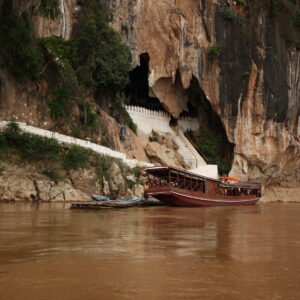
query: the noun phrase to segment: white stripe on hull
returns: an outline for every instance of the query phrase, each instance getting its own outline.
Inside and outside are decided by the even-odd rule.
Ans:
[[[200,197],[191,196],[184,194],[179,193],[177,192],[171,191],[169,192],[149,192],[148,194],[154,197],[156,196],[154,195],[165,195],[172,194],[177,195],[188,198],[201,201],[216,202],[221,203],[219,202],[226,203],[239,203],[254,202],[259,200],[259,198],[256,198],[244,200],[233,200],[219,199],[215,199]]]

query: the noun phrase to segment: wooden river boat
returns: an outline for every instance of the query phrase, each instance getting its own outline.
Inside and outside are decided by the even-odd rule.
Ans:
[[[148,179],[148,185],[145,192],[146,196],[154,197],[166,204],[174,206],[191,206],[189,207],[200,206],[241,205],[247,205],[256,204],[261,196],[261,185],[257,183],[236,182],[234,183],[222,180],[205,177],[188,171],[173,167],[152,167],[145,169]]]

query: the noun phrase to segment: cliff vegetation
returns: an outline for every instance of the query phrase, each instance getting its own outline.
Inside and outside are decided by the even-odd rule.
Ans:
[[[32,181],[36,187],[41,180],[46,189],[61,189],[58,193],[59,195],[64,194],[66,190],[79,189],[78,195],[69,196],[70,200],[82,201],[92,194],[105,194],[117,196],[132,195],[133,191],[137,186],[141,188],[139,184],[140,176],[140,172],[138,168],[131,169],[126,166],[119,160],[107,157],[100,156],[93,152],[77,146],[66,147],[60,144],[54,139],[42,137],[24,132],[22,132],[16,123],[9,123],[7,127],[0,133],[0,199],[13,200],[41,200],[48,201],[52,200],[50,196],[43,198],[35,194],[34,199],[29,199],[32,191],[24,186],[15,187],[18,189],[12,191],[9,182],[14,179],[13,186],[17,185],[18,180],[13,178],[16,173],[23,173],[19,180],[27,181],[28,186],[32,186]],[[17,166],[17,170],[11,171],[13,167]],[[25,193],[25,196],[20,196],[20,194]],[[60,197],[57,201],[64,200]],[[82,196],[84,199],[77,198]]]
[[[128,81],[128,74],[131,67],[131,56],[129,48],[123,44],[118,33],[109,26],[110,12],[102,2],[90,0],[86,1],[79,15],[76,27],[70,41],[56,36],[37,38],[34,33],[32,19],[37,13],[47,18],[54,19],[60,17],[60,0],[40,0],[37,5],[21,12],[14,10],[11,3],[3,0],[0,4],[0,42],[2,46],[0,50],[0,68],[7,70],[14,75],[19,82],[26,85],[25,81],[31,81],[38,87],[42,85],[47,87],[40,93],[39,98],[44,99],[50,110],[53,122],[61,126],[80,128],[80,131],[96,130],[97,112],[94,106],[98,105],[116,118],[118,122],[129,125],[135,131],[135,127],[123,106],[124,102],[123,90]],[[78,108],[74,114],[74,107]]]

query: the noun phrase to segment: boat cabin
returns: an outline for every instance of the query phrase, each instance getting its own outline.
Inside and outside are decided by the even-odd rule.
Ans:
[[[150,169],[146,169],[148,177],[148,181],[149,187],[163,187],[167,186],[176,187],[180,189],[187,189],[191,191],[200,192],[205,193],[206,188],[205,183],[205,179],[196,174],[191,173],[174,167],[155,167]]]
[[[185,190],[192,192],[202,193],[208,195],[236,196],[249,195],[254,195],[261,198],[261,188],[260,184],[254,183],[230,183],[216,179],[211,178],[192,173],[175,167],[154,167],[152,168],[145,169],[148,177],[148,184],[150,188],[165,187],[172,187]]]

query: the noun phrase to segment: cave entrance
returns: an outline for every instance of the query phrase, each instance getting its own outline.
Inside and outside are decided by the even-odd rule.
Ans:
[[[190,117],[193,118],[198,118],[197,106],[189,100],[187,104],[187,110],[183,111],[180,115],[180,118]]]
[[[149,73],[149,64],[150,58],[148,53],[142,53],[140,56],[140,65],[135,68],[129,73],[129,77],[130,81],[125,90],[126,102],[127,105],[139,106],[144,107],[148,109],[159,111],[165,111],[165,109],[160,102],[158,98],[149,96],[149,85],[148,81]]]
[[[234,144],[229,142],[224,126],[218,114],[213,109],[203,90],[200,86],[198,80],[193,76],[190,86],[186,92],[189,100],[188,107],[188,115],[197,116],[199,120],[199,132],[187,132],[188,136],[193,139],[193,140],[197,146],[199,152],[205,159],[208,164],[217,164],[218,166],[220,175],[224,175],[229,173],[233,160]]]
[[[178,119],[173,117],[172,115],[169,123],[169,125],[172,127],[176,127],[178,124]]]

